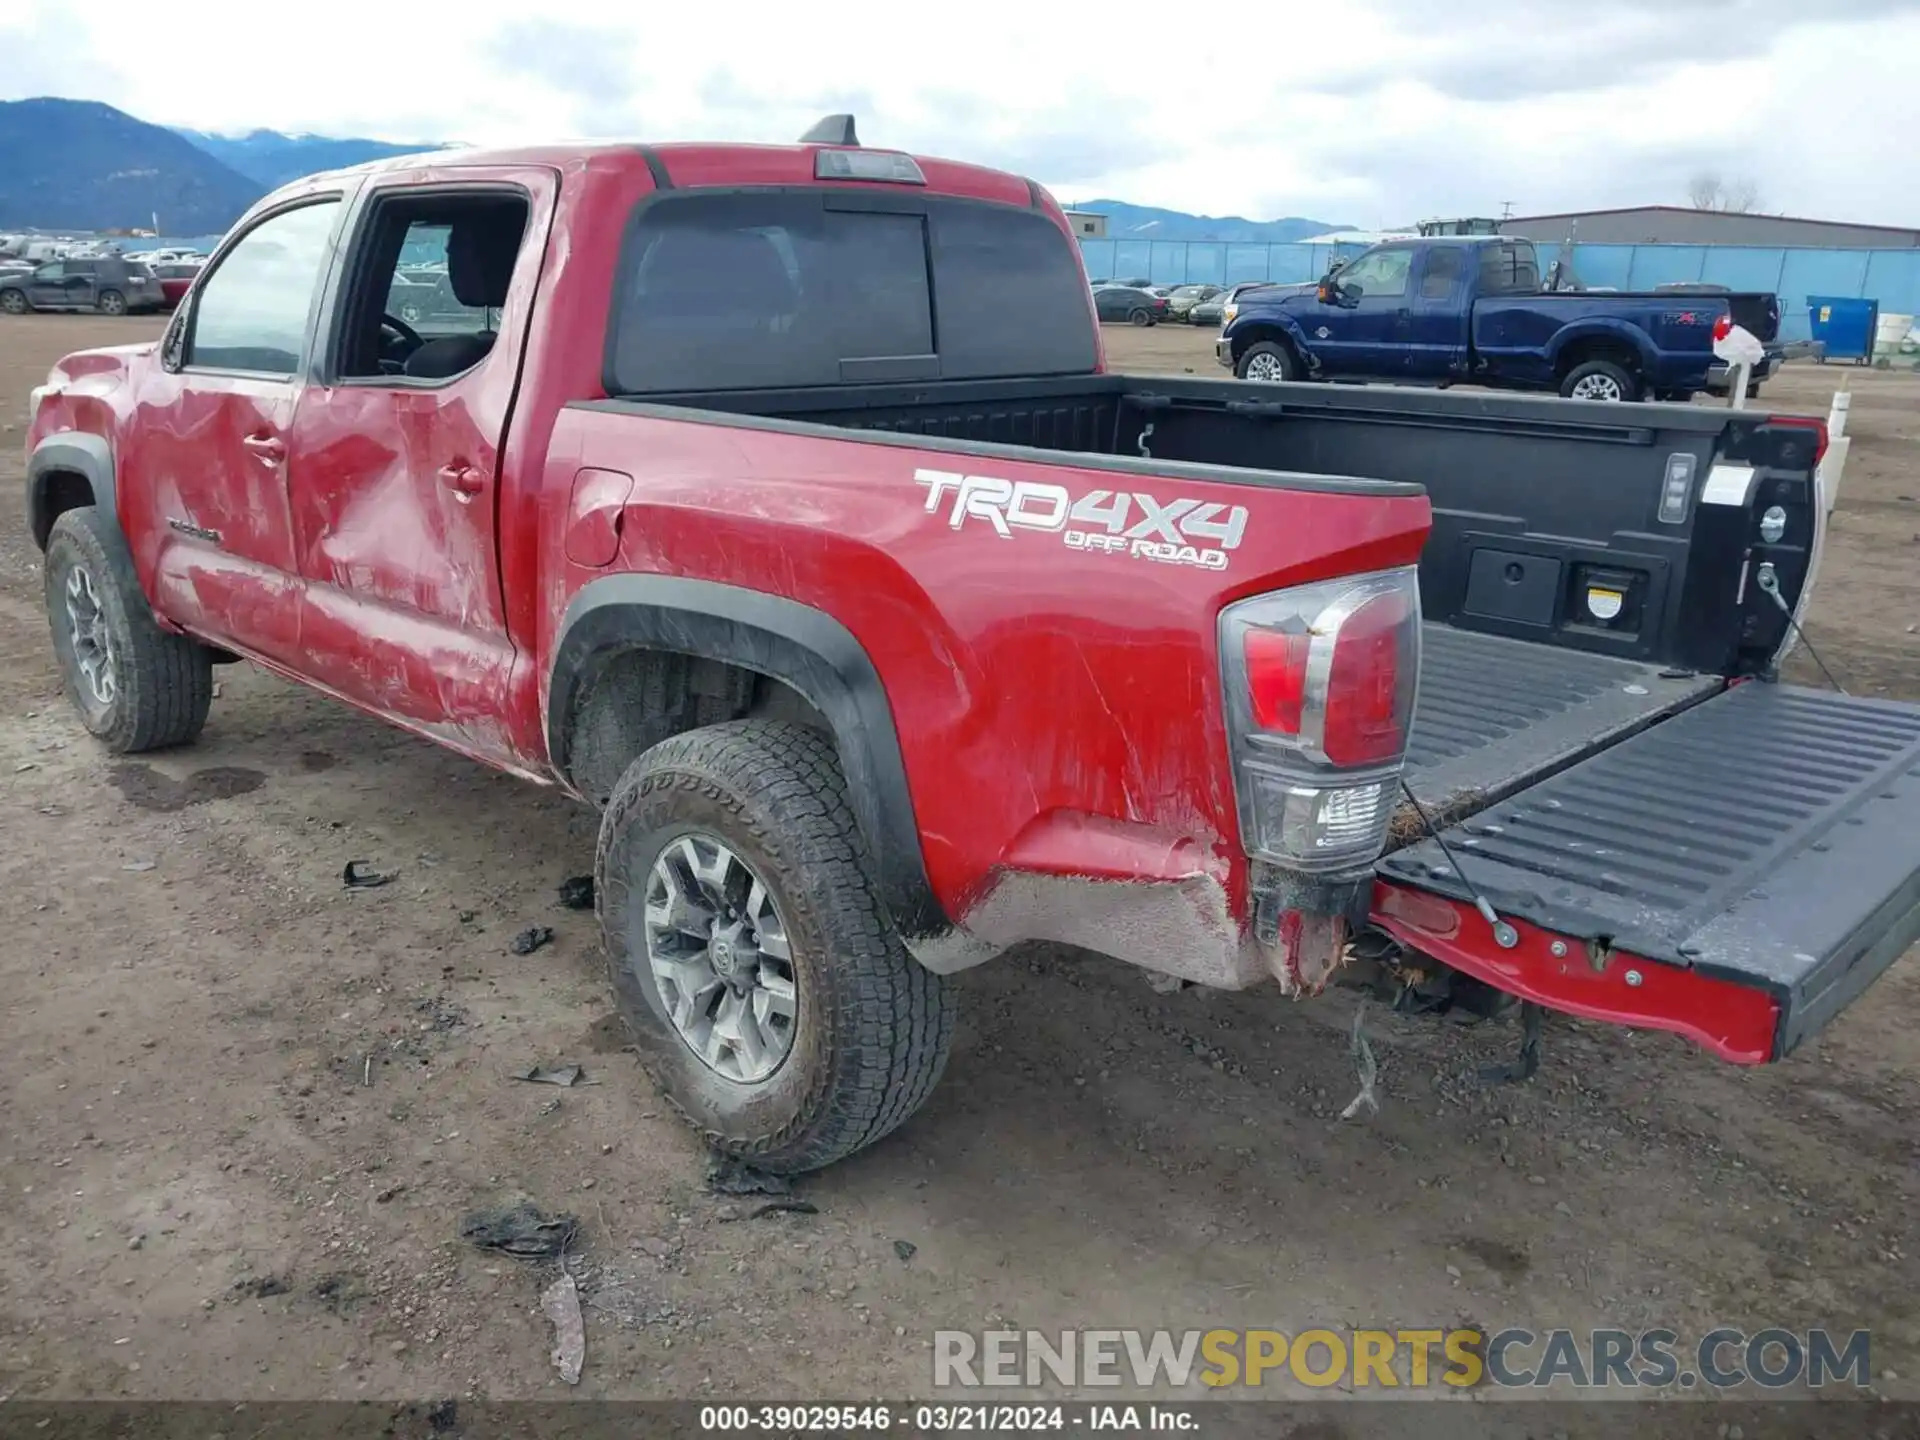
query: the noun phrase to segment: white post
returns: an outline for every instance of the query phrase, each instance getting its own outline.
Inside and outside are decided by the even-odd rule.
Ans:
[[[1843,388],[1834,395],[1827,422],[1829,440],[1827,451],[1816,472],[1817,502],[1825,513],[1830,514],[1837,500],[1850,449],[1851,439],[1845,432],[1850,403],[1850,393]]]
[[[1746,409],[1747,404],[1747,395],[1751,366],[1745,362],[1740,362],[1733,367],[1730,380],[1730,408],[1738,410]]]
[[[1850,393],[1843,388],[1834,393],[1827,422],[1827,426],[1830,442],[1844,437],[1850,405]]]

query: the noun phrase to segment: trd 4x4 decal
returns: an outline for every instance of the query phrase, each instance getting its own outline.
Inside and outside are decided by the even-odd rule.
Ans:
[[[958,531],[969,518],[986,522],[1002,538],[1012,538],[1016,529],[1063,533],[1066,547],[1223,571],[1244,535],[1248,516],[1246,507],[1180,498],[1165,502],[1142,492],[1093,490],[1076,498],[1062,485],[920,468],[915,471],[916,482],[928,488],[925,510],[934,514],[950,499],[949,525]]]

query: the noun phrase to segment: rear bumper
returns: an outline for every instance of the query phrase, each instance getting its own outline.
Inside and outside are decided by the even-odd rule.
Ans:
[[[1372,920],[1404,944],[1526,999],[1594,1018],[1685,1033],[1729,1060],[1756,1064],[1789,1054],[1861,995],[1920,939],[1920,835],[1911,822],[1920,801],[1920,706],[1757,681],[1732,687],[1450,826],[1446,847],[1424,839],[1381,860]],[[1514,932],[1505,946],[1474,904],[1482,897]]]
[[[1728,393],[1732,368],[1723,362],[1716,360],[1709,365],[1706,375],[1705,388],[1709,393],[1723,395]],[[1783,360],[1782,353],[1775,351],[1770,351],[1758,364],[1753,367],[1749,379],[1749,384],[1757,384],[1771,377],[1779,368]]]
[[[960,927],[947,935],[905,942],[917,961],[940,974],[953,973],[989,960],[1017,945],[1034,942],[1062,944],[1099,953],[1151,971],[1209,987],[1240,990],[1277,977],[1260,944],[1234,912],[1229,893],[1217,878],[1199,871],[1182,877],[1148,881],[1003,870],[967,913]]]
[[[1781,1004],[1766,991],[1621,951],[1610,951],[1503,914],[1518,936],[1512,948],[1498,946],[1490,926],[1471,904],[1382,882],[1375,890],[1373,924],[1404,945],[1522,999],[1555,1010],[1609,1023],[1678,1033],[1734,1064],[1759,1065],[1782,1056],[1799,1037],[1788,1032]],[[1862,990],[1877,974],[1858,981]]]
[[[1191,840],[1173,840],[1138,827],[1086,822],[1050,830],[1045,846],[1029,846],[1029,865],[1000,868],[953,932],[905,941],[918,962],[942,974],[969,968],[1020,944],[1040,941],[1075,946],[1192,983],[1233,991],[1276,980],[1286,993],[1317,993],[1337,970],[1350,928],[1364,922],[1374,880],[1370,869],[1311,877],[1254,863],[1244,876],[1223,874],[1219,860]]]

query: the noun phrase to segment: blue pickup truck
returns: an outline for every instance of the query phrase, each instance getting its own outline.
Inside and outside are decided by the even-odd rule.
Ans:
[[[1713,354],[1714,325],[1726,314],[1769,346],[1767,357],[1750,376],[1749,395],[1780,364],[1778,299],[1771,294],[1731,292],[1704,286],[1637,292],[1543,289],[1533,243],[1504,235],[1396,240],[1375,246],[1333,270],[1316,285],[1270,285],[1242,292],[1224,311],[1216,357],[1240,378],[1259,381],[1334,379],[1425,385],[1470,384],[1606,401],[1684,400],[1701,391],[1725,393],[1728,369]]]

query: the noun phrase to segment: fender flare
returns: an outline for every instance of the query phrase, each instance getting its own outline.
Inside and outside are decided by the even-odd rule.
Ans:
[[[1321,369],[1319,359],[1307,342],[1304,330],[1295,317],[1283,311],[1238,316],[1226,333],[1235,362],[1247,344],[1258,343],[1254,338],[1247,338],[1243,344],[1240,336],[1255,329],[1269,328],[1280,331],[1301,361],[1304,377],[1317,375]]]
[[[1551,373],[1558,374],[1562,356],[1568,347],[1592,339],[1614,340],[1637,354],[1644,373],[1651,380],[1658,362],[1658,353],[1650,338],[1643,331],[1622,321],[1600,318],[1572,322],[1558,330],[1549,342],[1546,353],[1548,369]]]
[[[883,683],[863,645],[837,620],[816,608],[790,599],[715,582],[660,575],[616,575],[592,581],[569,603],[554,646],[546,710],[548,752],[556,772],[567,775],[569,721],[595,657],[623,649],[653,649],[729,663],[787,683],[816,707],[831,726],[847,781],[850,804],[873,859],[879,893],[903,938],[914,939],[944,934],[954,928],[933,892],[926,868],[898,736]]]
[[[92,489],[96,506],[118,529],[117,491],[112,453],[105,438],[90,433],[69,431],[49,435],[33,449],[27,464],[27,507],[30,533],[39,549],[44,552],[55,516],[49,512],[48,493],[54,473],[75,473],[85,477]]]

